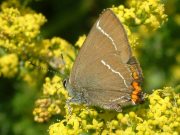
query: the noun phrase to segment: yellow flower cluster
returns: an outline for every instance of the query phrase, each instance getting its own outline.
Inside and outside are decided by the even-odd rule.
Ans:
[[[31,9],[27,7],[25,8],[24,9],[19,0],[6,0],[5,2],[4,0],[2,4],[1,2],[1,7],[2,9],[14,7],[14,8],[23,9],[23,11],[28,11],[26,10],[31,11],[33,11]]]
[[[33,41],[34,38],[38,38],[37,37],[40,32],[40,26],[46,21],[45,17],[41,14],[32,13],[22,14],[17,10],[19,9],[11,8],[5,8],[4,10],[3,8],[0,14],[0,45],[8,49],[17,49],[17,47],[21,47],[22,50],[23,48],[24,47],[29,46],[33,47],[35,45]]]
[[[42,40],[41,44],[38,45],[40,46],[33,48],[36,49],[32,55],[32,57],[35,56],[37,56],[38,59],[44,61],[50,65],[53,68],[57,70],[63,74],[64,75],[68,73],[71,69],[73,64],[73,62],[75,58],[75,50],[72,45],[63,39],[61,38],[55,37],[51,39],[46,39]]]
[[[72,135],[85,134],[100,135],[98,134],[107,135],[142,135],[146,134],[149,135],[156,134],[173,135],[171,134],[177,135],[180,131],[179,126],[180,128],[180,95],[175,93],[172,88],[167,87],[162,90],[156,90],[150,95],[146,97],[149,103],[148,107],[143,104],[140,109],[136,109],[134,112],[124,109],[126,112],[122,113],[103,111],[99,111],[96,109],[92,109],[81,106],[82,107],[75,106],[73,110],[72,114],[67,114],[64,119],[59,122],[54,124],[49,127],[49,135]]]
[[[136,129],[139,133],[144,134],[148,134],[163,133],[167,135],[177,134],[180,133],[180,95],[174,93],[172,88],[167,87],[163,89],[165,90],[156,90],[148,97],[149,99],[150,104],[149,106],[149,110],[146,114],[145,120],[141,123],[138,124]]]
[[[48,76],[45,80],[46,81],[43,86],[43,93],[44,97],[42,99],[38,99],[36,102],[34,112],[33,110],[34,119],[35,121],[40,122],[44,122],[48,120],[53,115],[58,115],[56,114],[63,115],[65,114],[65,112],[64,108],[65,104],[66,99],[67,101],[68,95],[67,91],[63,88],[62,83],[62,81],[60,77],[56,76],[54,76],[51,80]]]
[[[117,7],[112,7],[112,9],[116,14],[119,18],[120,20],[123,24],[125,28],[128,35],[128,38],[131,46],[134,47],[138,42],[139,36],[143,36],[148,34],[157,29],[165,22],[167,21],[167,16],[168,15],[164,14],[164,6],[161,1],[162,0],[143,0],[139,1],[135,0],[129,0],[128,3],[128,8],[126,8],[122,5],[121,5]]]
[[[40,38],[40,28],[46,21],[45,17],[41,14],[38,14],[27,8],[23,9],[20,5],[18,0],[14,0],[2,3],[0,13],[0,74],[4,77],[14,77],[18,70],[18,75],[25,81],[26,81],[30,84],[34,84],[38,81],[33,78],[39,78],[49,72],[55,75],[57,74],[62,76],[62,78],[67,76],[71,69],[73,62],[75,58],[75,50],[71,44],[61,38],[55,37],[51,39],[44,39]],[[55,76],[51,79],[46,77],[45,83],[43,87],[43,98],[36,101],[36,106],[33,112],[35,121],[42,122],[47,121],[52,115],[64,113],[63,107],[65,106],[65,100],[67,97],[67,91],[64,90],[61,83],[62,79],[59,77]],[[50,70],[49,66],[57,70],[56,71]],[[42,70],[41,74],[38,73]]]
[[[30,10],[25,10],[19,9],[20,7],[19,1],[15,0],[2,3],[0,13],[0,56],[8,55],[12,53],[16,54],[19,59],[21,63],[19,69],[20,69],[19,76],[30,84],[35,82],[33,82],[35,76],[38,76],[38,71],[43,71],[42,74],[44,75],[48,72],[55,74],[60,74],[66,76],[69,72],[72,66],[73,62],[75,58],[75,51],[72,45],[66,41],[60,38],[55,37],[51,39],[40,39],[40,28],[46,21],[45,17],[41,14],[38,14],[29,9]],[[8,74],[14,74],[13,70],[9,70]],[[55,71],[47,69],[50,65]],[[8,76],[7,72],[3,72],[4,77]],[[17,61],[11,61],[15,65]],[[4,69],[6,65],[2,64]],[[31,73],[33,68],[35,72]]]
[[[8,77],[9,78],[15,75],[18,71],[18,62],[19,64],[18,58],[16,54],[8,54],[10,55],[6,55],[2,57],[0,57],[0,78],[1,76],[1,75],[5,77]]]
[[[16,54],[16,56],[13,55],[14,57],[10,59],[6,59],[6,61],[8,61],[13,64],[10,65],[20,65],[19,62],[25,57],[23,56],[27,51],[28,53],[28,49],[25,47],[27,46],[31,47],[34,46],[37,40],[35,40],[40,32],[40,28],[42,24],[46,21],[45,17],[41,14],[31,13],[22,14],[18,9],[14,8],[4,8],[7,7],[3,4],[2,4],[0,12],[0,49],[1,53],[0,55],[5,58],[7,58],[9,54],[14,53],[12,54]],[[11,73],[11,77],[13,77],[15,71],[13,71],[19,69],[17,68],[24,69],[21,67],[14,67],[14,70],[10,70],[7,72],[3,72],[4,77],[9,76]],[[0,66],[1,64],[4,69],[12,68],[7,64],[3,64],[3,61],[0,61]],[[24,73],[25,74],[21,74],[22,78],[26,78],[26,80],[32,80]],[[17,58],[18,59],[20,60],[18,62]]]

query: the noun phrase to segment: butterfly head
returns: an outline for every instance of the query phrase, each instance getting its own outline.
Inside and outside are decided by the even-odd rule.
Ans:
[[[63,85],[64,87],[68,92],[70,96],[71,97],[75,97],[73,96],[77,95],[76,91],[75,91],[70,82],[70,80],[71,79],[67,78],[63,80]]]

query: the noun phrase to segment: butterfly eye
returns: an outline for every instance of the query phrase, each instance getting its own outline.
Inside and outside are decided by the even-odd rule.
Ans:
[[[67,87],[67,79],[64,79],[63,82],[64,89],[65,88]]]

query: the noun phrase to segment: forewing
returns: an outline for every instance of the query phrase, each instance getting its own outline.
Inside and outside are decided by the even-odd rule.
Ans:
[[[104,11],[97,21],[94,25],[84,43],[75,61],[70,77],[70,83],[73,85],[78,84],[81,79],[87,78],[86,73],[87,71],[84,69],[88,69],[90,64],[95,64],[94,62],[106,55],[116,52],[118,52],[120,57],[120,61],[124,64],[128,62],[129,58],[132,56],[130,47],[128,43],[126,34],[122,25],[118,19],[111,10],[107,9],[109,10]],[[95,67],[98,68],[98,66]]]

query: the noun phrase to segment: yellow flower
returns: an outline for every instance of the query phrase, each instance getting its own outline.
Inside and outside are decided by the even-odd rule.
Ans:
[[[15,76],[18,71],[18,65],[19,63],[18,58],[16,54],[8,54],[10,55],[6,55],[2,57],[0,57],[0,73],[2,76],[10,78]]]
[[[80,49],[83,44],[86,38],[86,35],[82,35],[82,37],[81,35],[75,44],[75,46],[79,47]]]

